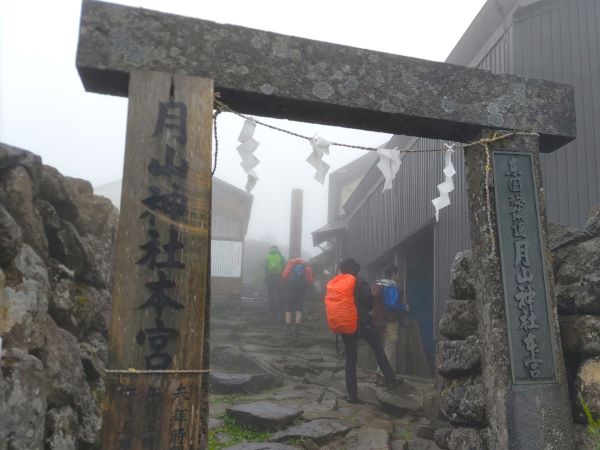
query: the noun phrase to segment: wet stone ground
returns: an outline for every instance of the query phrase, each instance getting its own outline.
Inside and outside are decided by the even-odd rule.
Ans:
[[[424,450],[440,448],[433,441],[434,430],[445,426],[438,418],[434,400],[435,389],[433,383],[407,379],[405,386],[390,392],[378,386],[373,371],[358,369],[360,404],[349,404],[342,399],[345,393],[343,368],[335,372],[338,360],[334,335],[308,321],[297,336],[286,336],[283,324],[268,320],[264,302],[252,302],[241,307],[237,306],[215,313],[211,321],[211,345],[210,450],[230,449],[243,450],[312,449],[333,450],[369,449],[374,450],[393,449]]]

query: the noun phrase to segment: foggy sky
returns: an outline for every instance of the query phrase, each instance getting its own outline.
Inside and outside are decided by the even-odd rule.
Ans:
[[[76,0],[47,1],[43,0],[0,0],[0,141],[41,154],[44,162],[59,169],[63,174],[88,179],[95,187],[122,178],[127,102],[122,98],[85,93],[75,67],[80,2]],[[485,0],[462,0],[454,3],[444,0],[347,2],[304,0],[300,2],[252,1],[129,0],[116,2],[227,23],[370,49],[440,61],[445,59],[483,4]],[[315,254],[309,232],[325,224],[327,207],[327,182],[324,187],[313,180],[314,171],[304,160],[312,151],[307,142],[258,126],[255,137],[261,144],[256,153],[261,162],[256,171],[260,179],[253,192],[254,202],[248,237],[276,241],[284,244],[288,242],[291,188],[304,188],[303,250]],[[221,114],[219,118],[219,166],[216,176],[241,188],[245,186],[245,177],[235,148],[243,120],[230,114]],[[390,137],[384,134],[269,119],[264,120],[312,137],[316,132],[326,139],[377,147]],[[361,151],[333,147],[327,161],[333,171],[361,155]]]

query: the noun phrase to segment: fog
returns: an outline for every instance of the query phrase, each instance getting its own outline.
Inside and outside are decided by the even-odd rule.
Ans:
[[[0,0],[0,141],[32,151],[42,156],[44,163],[54,166],[66,175],[87,179],[96,187],[122,178],[127,99],[85,93],[75,67],[80,1],[64,0],[59,2]],[[348,2],[330,1],[277,2],[273,1],[240,1],[196,2],[181,0],[141,0],[118,2],[226,23],[230,23],[332,42],[434,60],[443,61],[483,4],[483,0],[399,2],[373,1],[350,6]],[[304,161],[311,151],[308,142],[259,126],[254,137],[262,144],[255,153],[261,162],[255,169],[260,179],[253,192],[254,204],[247,237],[288,244],[291,189],[304,189],[303,251],[314,254],[310,232],[326,223],[328,184],[322,185],[313,180],[314,169]],[[244,119],[225,113],[219,116],[219,163],[216,176],[242,189],[246,181],[235,146]],[[269,123],[310,136],[317,133],[326,139],[358,145],[378,146],[388,139],[389,135],[309,124],[267,119]],[[333,147],[330,155],[325,158],[333,171],[361,155],[362,151]]]

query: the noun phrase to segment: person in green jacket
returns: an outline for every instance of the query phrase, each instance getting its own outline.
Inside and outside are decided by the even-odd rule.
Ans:
[[[269,312],[272,318],[279,317],[282,310],[282,274],[286,266],[287,262],[276,245],[272,245],[265,261],[265,281],[268,291],[268,302]]]

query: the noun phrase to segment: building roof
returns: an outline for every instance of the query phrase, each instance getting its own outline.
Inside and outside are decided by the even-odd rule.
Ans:
[[[347,229],[347,221],[344,219],[337,219],[316,230],[311,233],[313,238],[313,246],[316,246],[334,237],[338,233],[343,230]]]

